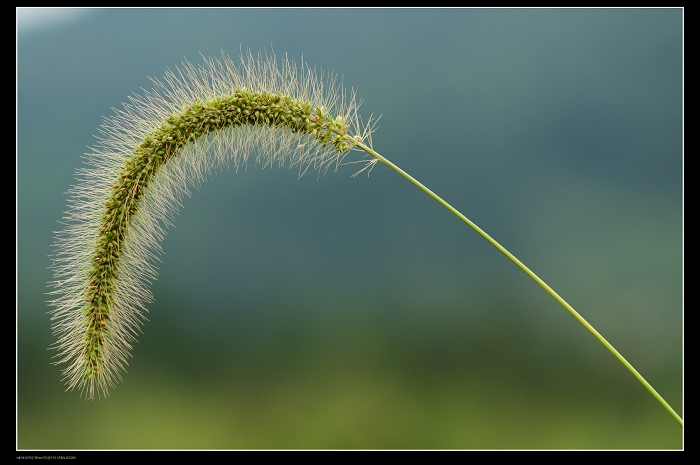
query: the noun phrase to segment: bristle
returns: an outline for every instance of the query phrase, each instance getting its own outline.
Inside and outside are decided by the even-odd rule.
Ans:
[[[146,306],[154,300],[149,285],[156,276],[155,260],[162,252],[160,244],[165,235],[165,228],[173,224],[181,199],[217,171],[232,165],[235,169],[246,164],[250,155],[255,152],[255,162],[265,166],[276,164],[298,167],[300,175],[309,170],[324,172],[338,167],[350,147],[339,134],[364,139],[371,135],[371,123],[363,124],[358,114],[359,103],[352,92],[349,97],[332,74],[318,72],[304,64],[298,67],[287,59],[279,67],[273,55],[261,54],[255,57],[249,52],[242,55],[238,66],[226,54],[220,59],[205,59],[197,66],[187,62],[173,71],[167,71],[161,81],[153,78],[154,90],[129,97],[129,103],[103,122],[97,144],[86,156],[86,166],[76,171],[77,184],[70,189],[69,209],[63,220],[65,228],[56,234],[51,300],[57,364],[68,364],[62,373],[69,389],[79,389],[88,399],[107,395],[108,389],[121,380],[132,346],[145,318]],[[227,125],[235,111],[210,109],[236,94],[246,99],[282,98],[300,114],[293,123],[281,109],[276,113],[244,116]],[[192,118],[200,114],[199,127],[177,126],[178,118]],[[204,127],[203,121],[220,113],[225,123]]]

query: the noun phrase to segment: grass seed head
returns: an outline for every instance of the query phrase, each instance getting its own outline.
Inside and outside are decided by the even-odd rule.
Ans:
[[[246,164],[252,153],[262,166],[283,165],[298,167],[300,175],[311,169],[321,172],[337,168],[351,147],[346,137],[366,138],[372,130],[371,123],[363,124],[358,114],[359,102],[338,84],[333,74],[320,72],[303,63],[298,66],[286,58],[279,65],[274,55],[244,53],[237,64],[224,53],[220,59],[206,59],[198,66],[185,61],[180,68],[166,72],[162,80],[153,79],[154,89],[133,97],[102,124],[97,145],[86,156],[86,166],[76,171],[77,183],[70,191],[70,208],[64,218],[65,228],[56,234],[51,301],[57,363],[66,365],[63,372],[68,389],[80,389],[88,399],[103,395],[120,380],[136,337],[145,318],[146,305],[154,300],[148,285],[157,276],[154,265],[166,227],[171,226],[182,199],[215,171],[232,164],[236,168]]]

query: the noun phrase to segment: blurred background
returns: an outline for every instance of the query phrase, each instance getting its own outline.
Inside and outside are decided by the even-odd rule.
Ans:
[[[241,47],[274,52],[336,73],[363,98],[362,115],[382,115],[373,139],[375,148],[447,200],[504,245],[564,297],[620,351],[682,415],[683,401],[683,9],[465,9],[461,10],[169,9],[18,10],[17,19],[17,445],[18,449],[313,448],[681,448],[683,430],[602,345],[511,262],[437,204],[387,168],[376,166],[370,176],[351,177],[358,165],[348,165],[321,177],[283,168],[223,171],[184,201],[175,226],[168,230],[150,312],[123,381],[106,399],[90,402],[64,388],[59,367],[51,365],[53,339],[46,294],[53,237],[66,206],[68,189],[105,116],[169,68],[226,53],[236,57]]]

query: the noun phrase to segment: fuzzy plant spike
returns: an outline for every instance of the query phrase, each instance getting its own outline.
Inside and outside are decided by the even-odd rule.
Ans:
[[[78,183],[70,189],[69,209],[64,218],[65,228],[56,234],[51,305],[57,364],[65,364],[63,375],[69,389],[78,389],[89,399],[108,395],[108,389],[120,381],[137,334],[145,319],[146,305],[154,300],[149,288],[157,273],[154,264],[162,251],[160,245],[183,197],[218,170],[233,165],[236,169],[247,164],[251,153],[255,153],[255,162],[265,166],[276,164],[299,168],[300,175],[311,169],[320,173],[337,168],[351,149],[370,156],[361,172],[380,162],[391,168],[463,221],[517,265],[591,332],[639,381],[681,425],[684,421],[621,354],[560,296],[512,254],[447,202],[374,150],[371,143],[372,119],[363,124],[354,92],[346,93],[333,74],[321,73],[303,63],[298,67],[286,58],[280,66],[273,55],[245,53],[238,64],[225,54],[196,66],[187,62],[174,71],[168,71],[162,81],[153,79],[154,89],[130,100],[101,126],[98,145],[86,156],[87,167],[77,170]]]
[[[214,171],[233,164],[236,169],[247,162],[251,152],[262,166],[287,163],[303,172],[312,169],[320,172],[337,167],[352,146],[344,137],[352,127],[354,140],[369,136],[371,125],[362,125],[357,110],[359,105],[353,97],[348,98],[331,73],[324,76],[303,64],[298,68],[287,59],[280,70],[273,56],[254,57],[249,53],[238,66],[225,54],[221,60],[206,60],[198,67],[186,62],[181,69],[167,73],[163,81],[154,80],[155,90],[134,98],[101,126],[99,144],[87,157],[87,167],[77,171],[78,182],[71,190],[70,209],[64,219],[66,228],[57,234],[54,261],[53,317],[58,363],[67,363],[64,375],[69,388],[80,388],[88,398],[107,394],[125,368],[134,338],[143,322],[147,304],[154,300],[148,287],[157,274],[154,267],[167,226],[172,225],[183,195],[187,195]]]

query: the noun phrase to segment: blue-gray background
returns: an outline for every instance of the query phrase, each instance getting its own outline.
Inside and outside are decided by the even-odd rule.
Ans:
[[[168,68],[225,52],[235,57],[241,48],[264,49],[337,72],[364,100],[363,115],[383,115],[373,139],[375,148],[453,204],[526,263],[576,308],[621,351],[679,412],[682,408],[682,195],[683,11],[679,9],[315,10],[103,9],[65,16],[58,9],[47,13],[57,21],[31,23],[27,11],[19,13],[17,44],[17,443],[19,448],[676,448],[682,446],[682,429],[608,352],[540,288],[475,233],[397,175],[380,165],[368,176],[351,177],[357,164],[320,177],[277,168],[222,172],[187,199],[166,239],[155,297],[124,381],[104,400],[87,402],[65,388],[46,348],[53,342],[45,296],[51,244],[67,202],[66,192],[104,116]]]

